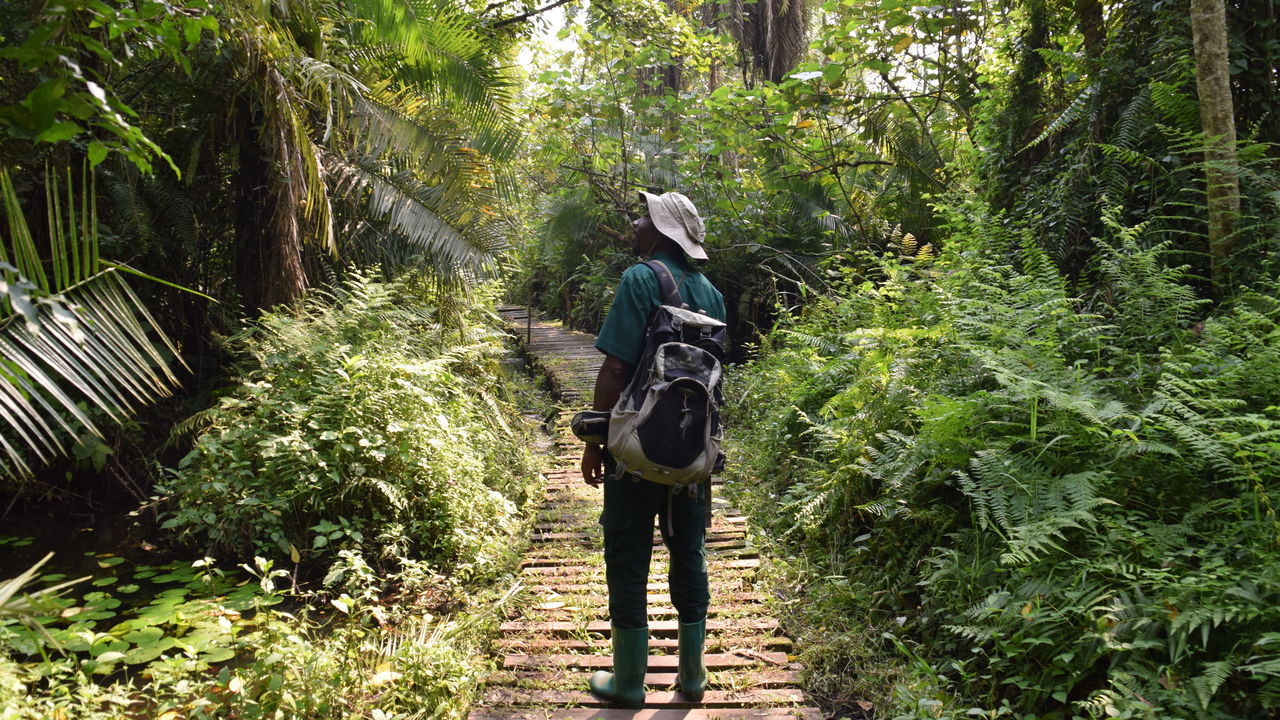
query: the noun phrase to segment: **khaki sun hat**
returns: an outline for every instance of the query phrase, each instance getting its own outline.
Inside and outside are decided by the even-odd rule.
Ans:
[[[659,195],[640,191],[648,207],[650,217],[658,231],[675,241],[690,258],[704,260],[708,258],[703,246],[705,231],[704,224],[691,200],[679,192],[669,192]]]

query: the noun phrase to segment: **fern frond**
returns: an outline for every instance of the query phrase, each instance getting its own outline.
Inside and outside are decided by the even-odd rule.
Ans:
[[[1076,98],[1055,119],[1050,122],[1038,136],[1021,148],[1019,152],[1025,151],[1038,145],[1067,127],[1083,116],[1095,94],[1099,91],[1100,85],[1096,83],[1086,86]]]

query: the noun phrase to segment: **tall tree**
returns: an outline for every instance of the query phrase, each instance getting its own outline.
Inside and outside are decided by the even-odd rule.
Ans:
[[[1201,120],[1206,138],[1206,180],[1208,215],[1208,235],[1212,280],[1219,291],[1224,290],[1227,278],[1225,265],[1233,250],[1235,221],[1240,209],[1238,166],[1233,101],[1230,84],[1228,42],[1224,0],[1191,0],[1191,16]]]
[[[779,82],[797,65],[807,46],[807,20],[803,0],[758,0],[752,3],[741,0],[732,0],[732,29],[744,52],[750,59],[752,64],[768,81]]]
[[[1077,26],[1082,36],[1086,54],[1091,58],[1096,59],[1101,55],[1105,41],[1106,33],[1105,20],[1101,2],[1097,0],[1075,0],[1074,9],[1077,16]]]
[[[336,255],[344,244],[390,244],[425,257],[442,276],[473,272],[488,265],[505,236],[494,210],[497,188],[490,161],[513,153],[517,138],[508,116],[510,83],[495,51],[475,29],[472,14],[453,0],[356,0],[338,5],[326,0],[283,0],[274,4],[235,0],[226,3],[227,47],[221,72],[237,78],[227,89],[225,134],[239,150],[237,168],[236,276],[245,309],[250,313],[298,298],[308,285],[303,254],[306,247]]]

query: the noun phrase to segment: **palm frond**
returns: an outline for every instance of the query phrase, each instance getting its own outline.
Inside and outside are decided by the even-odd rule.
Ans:
[[[495,58],[478,33],[473,19],[455,4],[444,0],[352,0],[351,14],[368,22],[363,34],[365,42],[395,53],[401,61],[391,66],[401,80],[417,84],[436,92],[442,101],[457,100],[473,107],[498,108],[511,99],[512,82],[495,62]]]
[[[452,114],[409,91],[395,91],[383,85],[374,88],[355,104],[352,120],[353,139],[368,156],[379,158],[390,156],[411,159],[416,169],[447,192],[465,191],[488,185],[491,172],[484,148],[472,147]]]
[[[367,214],[372,221],[365,229],[375,229],[380,225],[396,239],[414,245],[445,274],[455,274],[461,271],[485,273],[490,269],[496,252],[506,245],[499,223],[466,205],[448,202],[441,187],[426,184],[409,171],[366,157],[349,162],[336,158],[329,158],[330,167],[348,193],[367,202]]]
[[[69,181],[67,185],[67,211],[64,218],[58,181],[47,185],[52,273],[36,272],[44,266],[31,241],[31,234],[6,171],[0,171],[0,189],[10,228],[8,241],[0,244],[24,261],[21,267],[0,261],[0,290],[8,300],[0,312],[0,474],[17,481],[32,476],[31,456],[43,463],[65,454],[82,434],[103,435],[88,406],[117,422],[142,406],[168,395],[179,382],[167,364],[179,354],[123,279],[120,267],[98,260],[95,200],[91,188],[77,207]],[[20,267],[42,279],[40,283],[29,281]]]
[[[56,605],[52,605],[48,602],[66,588],[89,579],[90,575],[61,582],[30,593],[19,594],[19,590],[38,577],[39,571],[54,555],[51,551],[40,560],[16,577],[0,582],[0,619],[14,618],[31,623],[35,622],[38,615],[60,610]]]

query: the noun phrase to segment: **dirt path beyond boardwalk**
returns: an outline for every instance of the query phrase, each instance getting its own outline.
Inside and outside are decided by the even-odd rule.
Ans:
[[[523,581],[533,597],[502,624],[497,646],[501,659],[470,715],[470,720],[785,720],[822,718],[820,711],[808,706],[799,686],[799,668],[789,660],[791,641],[781,635],[754,582],[759,558],[747,543],[744,517],[716,496],[714,522],[706,538],[712,597],[706,650],[711,682],[702,703],[690,703],[673,690],[677,668],[676,615],[666,585],[667,555],[656,532],[648,596],[650,659],[645,681],[649,692],[644,710],[605,709],[585,688],[591,670],[612,668],[599,517],[601,491],[583,484],[577,469],[581,446],[568,430],[568,418],[587,405],[602,356],[593,347],[594,337],[535,320],[530,324],[524,307],[504,307],[499,310],[517,332],[532,363],[546,373],[563,407],[556,429],[557,455],[548,477],[531,548],[521,566]]]

